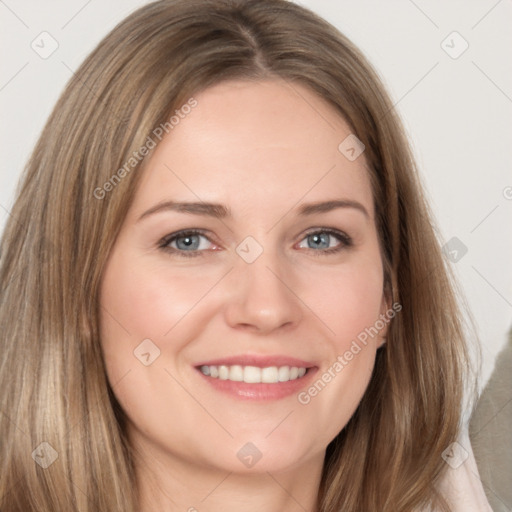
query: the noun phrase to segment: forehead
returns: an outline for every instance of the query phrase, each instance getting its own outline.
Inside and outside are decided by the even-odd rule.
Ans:
[[[311,201],[343,197],[363,202],[372,215],[371,189],[364,154],[352,162],[340,150],[338,145],[351,134],[350,127],[332,106],[303,86],[277,80],[262,82],[236,81],[222,83],[193,96],[198,105],[181,113],[179,121],[158,146],[148,162],[137,194],[136,203],[147,203],[170,199],[228,202],[231,210],[256,208],[262,204],[290,205],[302,201]]]

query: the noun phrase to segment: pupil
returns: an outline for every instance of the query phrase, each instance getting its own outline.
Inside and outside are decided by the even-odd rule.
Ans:
[[[316,234],[311,236],[314,245],[312,246],[317,247],[321,246],[325,247],[328,247],[329,243],[328,242],[328,238],[329,234],[324,233],[320,235]]]
[[[183,249],[190,248],[194,248],[194,249],[198,247],[199,243],[197,235],[193,235],[189,236],[184,236],[180,238],[177,239],[177,247]]]

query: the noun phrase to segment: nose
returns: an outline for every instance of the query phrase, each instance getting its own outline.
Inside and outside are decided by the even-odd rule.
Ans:
[[[290,267],[285,262],[279,261],[279,257],[265,251],[254,263],[247,263],[241,259],[236,263],[235,268],[230,274],[230,283],[225,283],[229,286],[230,292],[224,309],[226,322],[233,328],[250,331],[259,334],[267,334],[279,329],[291,329],[299,323],[303,315],[301,302],[294,289],[295,281]]]

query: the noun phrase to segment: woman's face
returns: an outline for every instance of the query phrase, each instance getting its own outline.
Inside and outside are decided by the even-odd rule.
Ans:
[[[323,457],[327,444],[342,430],[354,412],[367,387],[383,332],[374,334],[387,307],[383,294],[383,271],[374,216],[372,194],[363,153],[355,159],[360,149],[352,140],[349,127],[329,105],[303,87],[280,81],[252,82],[233,81],[218,85],[196,95],[197,106],[181,110],[181,117],[150,158],[134,200],[106,266],[101,292],[101,339],[110,384],[128,419],[128,433],[135,447],[163,464],[183,462],[235,472],[282,470]]]

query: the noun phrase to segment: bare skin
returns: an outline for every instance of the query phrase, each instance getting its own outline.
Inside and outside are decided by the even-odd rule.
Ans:
[[[150,159],[105,270],[102,286],[102,344],[110,383],[129,419],[128,436],[138,455],[137,471],[143,511],[238,511],[299,512],[315,510],[326,446],[347,424],[366,389],[384,332],[374,337],[337,372],[332,368],[338,357],[348,351],[359,333],[371,326],[388,307],[383,292],[383,271],[374,216],[372,193],[363,155],[351,162],[337,148],[352,131],[334,109],[305,88],[275,80],[255,83],[237,81],[220,84],[195,96],[198,104],[161,142]],[[218,390],[198,368],[201,363],[233,356],[279,356],[298,358],[309,365],[300,390],[311,400],[300,402],[297,392],[273,399],[249,398]],[[143,214],[167,201],[221,204],[231,214],[224,217],[166,209]],[[147,338],[161,353],[147,367],[134,356],[134,350]],[[306,204],[334,200],[350,201],[347,205],[305,215],[298,212]],[[309,387],[330,369],[332,379],[315,395],[308,394]],[[202,232],[170,240],[167,236],[189,228]],[[145,353],[157,354],[149,343]]]

